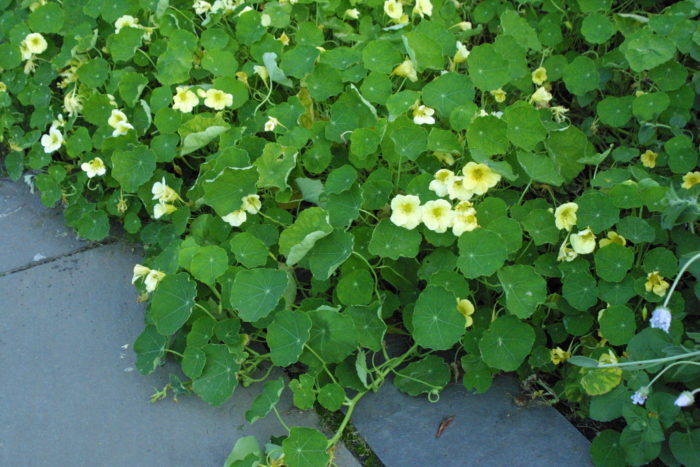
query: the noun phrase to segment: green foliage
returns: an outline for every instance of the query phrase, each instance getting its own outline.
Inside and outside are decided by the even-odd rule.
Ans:
[[[596,466],[642,465],[659,457],[670,465],[697,465],[700,426],[690,410],[673,406],[674,395],[697,384],[698,372],[681,364],[659,376],[660,365],[597,368],[597,363],[665,358],[698,348],[697,314],[700,268],[691,265],[671,295],[669,285],[700,245],[694,233],[700,213],[697,135],[699,35],[695,2],[613,2],[609,0],[435,2],[431,15],[409,14],[406,24],[396,24],[383,12],[383,2],[249,2],[251,9],[229,7],[198,14],[188,5],[164,1],[25,2],[5,0],[0,15],[0,155],[2,176],[32,181],[46,206],[63,205],[66,222],[84,239],[102,241],[116,224],[145,249],[144,268],[135,270],[135,282],[149,306],[144,329],[135,342],[136,367],[143,375],[156,371],[168,356],[180,363],[187,388],[214,406],[226,402],[238,384],[251,385],[264,368],[292,366],[301,373],[288,383],[297,408],[349,409],[393,374],[401,392],[433,398],[450,382],[454,355],[459,354],[465,388],[485,392],[500,370],[540,383],[547,402],[563,401],[574,413],[616,426],[600,432],[590,447]],[[282,456],[289,466],[325,466],[339,433],[329,439],[311,428],[292,427],[280,446],[244,438],[238,441],[225,465],[272,465]],[[247,415],[250,423],[275,411],[285,381],[271,378]],[[649,328],[649,316],[660,303],[672,310],[669,332]],[[404,353],[383,362],[386,334],[402,335],[409,347]],[[645,406],[634,405],[629,397],[658,375]],[[577,206],[567,218],[559,211],[566,202]],[[359,19],[348,18],[348,8],[358,8]]]

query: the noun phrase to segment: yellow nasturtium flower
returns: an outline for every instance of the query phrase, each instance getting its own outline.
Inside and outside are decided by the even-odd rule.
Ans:
[[[423,209],[420,204],[420,199],[414,195],[396,195],[391,202],[391,207],[392,213],[389,221],[396,225],[411,230],[418,226],[420,224],[422,217]]]
[[[422,223],[430,230],[440,233],[446,232],[448,228],[452,227],[454,213],[449,202],[442,199],[427,201],[422,209]]]
[[[154,183],[151,191],[153,195],[153,200],[157,200],[161,203],[168,203],[173,202],[180,199],[180,198],[176,191],[167,185],[165,178],[163,176],[162,181]]]
[[[242,204],[241,208],[250,214],[256,214],[260,211],[262,204],[259,195],[255,194],[250,194],[242,198]]]
[[[578,204],[571,202],[560,205],[556,210],[554,214],[555,218],[555,223],[556,227],[560,230],[565,230],[570,231],[577,221],[576,213],[578,209]]]
[[[683,182],[681,186],[685,189],[690,189],[694,186],[700,183],[700,171],[696,171],[692,172],[689,172],[683,176]]]
[[[159,220],[162,216],[171,214],[177,210],[177,207],[172,204],[164,203],[157,203],[154,207],[154,218]]]
[[[222,110],[227,107],[231,106],[233,103],[233,98],[232,94],[216,89],[211,88],[206,91],[206,97],[204,103],[207,107],[217,110]]]
[[[430,0],[417,0],[413,9],[413,14],[419,14],[422,18],[425,16],[431,16],[432,12],[433,6]]]
[[[466,46],[461,42],[457,40],[456,45],[457,50],[453,58],[453,63],[458,64],[466,61],[470,53]]]
[[[438,196],[443,197],[448,194],[448,184],[454,179],[455,175],[451,170],[447,169],[440,169],[435,173],[434,178],[429,185],[429,189],[437,194]]]
[[[435,124],[435,118],[433,117],[435,110],[431,108],[424,105],[419,105],[413,112],[413,120],[415,124]]]
[[[153,292],[156,288],[159,282],[164,278],[166,274],[161,271],[148,268],[148,267],[138,264],[136,264],[133,269],[132,284],[136,282],[139,278],[145,277],[144,283],[146,287],[147,292]]]
[[[490,93],[494,98],[496,102],[501,103],[505,101],[507,94],[503,89],[500,88],[495,90],[490,91]]]
[[[468,162],[463,168],[463,184],[466,189],[477,195],[483,195],[491,188],[497,185],[501,178],[499,174],[495,172],[488,166],[482,163]]]
[[[465,329],[473,325],[473,320],[472,316],[475,312],[475,308],[471,301],[467,299],[458,299],[457,306],[457,311],[465,317]]]
[[[557,347],[550,350],[550,358],[552,362],[556,365],[558,365],[566,361],[571,357],[571,353],[560,348],[561,347]]]
[[[466,188],[463,182],[465,177],[460,176],[456,176],[448,182],[446,182],[447,186],[447,194],[451,200],[457,199],[461,201],[468,201],[474,196],[474,192]]]
[[[531,103],[535,103],[541,106],[546,106],[553,97],[552,95],[545,87],[541,86],[531,95],[529,102]]]
[[[472,231],[479,227],[475,209],[471,205],[470,201],[462,201],[457,206],[454,211],[452,230],[453,235],[459,237],[465,232]],[[462,208],[462,206],[470,206],[468,207]]]
[[[532,72],[531,77],[533,83],[539,86],[541,86],[546,80],[547,82],[547,71],[544,67],[540,67],[538,68]]]
[[[578,254],[588,254],[593,252],[595,248],[596,244],[596,238],[594,234],[590,228],[587,228],[582,231],[571,235],[570,238],[571,245],[574,251]]]
[[[238,227],[246,221],[247,217],[246,211],[242,209],[239,209],[228,214],[222,218],[225,222],[234,227]]]
[[[573,249],[569,247],[568,240],[568,236],[561,245],[558,252],[557,261],[561,262],[563,261],[570,262],[576,259],[578,255]]]
[[[106,167],[102,159],[96,156],[95,158],[87,162],[81,163],[81,170],[87,173],[88,178],[92,178],[96,176],[103,176],[106,172]]]
[[[606,238],[604,238],[599,241],[599,245],[601,248],[614,243],[625,247],[627,241],[624,237],[613,231],[609,231]]]
[[[654,168],[656,165],[656,161],[658,157],[658,154],[650,150],[646,150],[640,157],[643,166],[650,168]]]
[[[45,39],[41,33],[29,33],[21,43],[21,48],[25,50],[31,55],[38,55],[42,53],[46,50],[48,45]]]
[[[645,283],[645,290],[648,292],[652,292],[657,295],[661,297],[665,295],[667,290],[670,286],[668,282],[664,280],[663,276],[660,275],[659,271],[654,271],[647,274],[647,279]]]
[[[184,113],[190,113],[195,106],[199,104],[199,100],[196,94],[190,90],[185,86],[177,86],[176,93],[173,97],[173,103],[172,108],[180,111]]]
[[[391,18],[395,20],[399,20],[403,14],[403,6],[399,1],[395,0],[386,0],[384,3],[384,12]]]
[[[412,82],[416,82],[418,79],[416,70],[412,63],[410,59],[406,59],[391,72],[391,75],[394,75],[407,78]]]

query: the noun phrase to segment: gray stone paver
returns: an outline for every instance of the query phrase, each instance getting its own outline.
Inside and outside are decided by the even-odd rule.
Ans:
[[[477,466],[540,467],[592,467],[588,449],[589,441],[554,409],[546,406],[518,407],[512,401],[513,396],[519,393],[518,381],[509,375],[496,378],[491,389],[483,394],[472,394],[460,385],[450,385],[441,393],[439,402],[431,403],[424,397],[411,397],[401,393],[390,383],[385,384],[378,393],[365,396],[359,403],[353,415],[353,424],[387,467],[419,467],[428,466],[451,467]],[[442,419],[448,416],[455,416],[453,423],[436,439],[437,429]]]
[[[48,209],[42,205],[38,194],[31,194],[28,186],[21,182],[14,182],[0,178],[0,244],[2,248],[0,255],[0,274],[44,259],[62,255],[76,250],[88,244],[77,239],[74,232],[64,225],[62,211],[58,209]]]
[[[144,306],[136,303],[136,292],[129,282],[131,268],[139,258],[128,245],[114,244],[96,248],[0,278],[0,294],[4,304],[0,326],[0,369],[4,382],[0,397],[0,465],[45,466],[55,465],[127,467],[142,466],[220,466],[238,437],[255,434],[262,446],[271,435],[280,436],[285,432],[272,414],[250,426],[243,417],[261,387],[238,388],[232,399],[220,407],[211,407],[195,397],[180,397],[177,404],[170,399],[152,404],[148,402],[149,396],[168,382],[168,371],[163,367],[152,375],[143,376],[134,370],[134,355],[130,347],[143,326]],[[279,408],[289,424],[303,426],[318,425],[315,413],[293,410],[290,394],[287,390]],[[341,446],[338,463],[341,467],[360,465]]]

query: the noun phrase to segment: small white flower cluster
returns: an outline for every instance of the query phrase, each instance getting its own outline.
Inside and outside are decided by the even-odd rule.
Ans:
[[[176,201],[182,201],[177,192],[166,184],[165,176],[163,177],[161,182],[155,182],[152,187],[151,191],[153,195],[153,200],[158,200],[158,204],[154,205],[154,218],[158,219],[165,215],[171,214],[178,209],[173,203]]]
[[[152,292],[156,290],[158,283],[167,275],[163,272],[158,270],[148,268],[148,267],[138,264],[136,264],[133,269],[132,284],[134,284],[139,278],[145,277],[144,282],[147,292]]]
[[[222,217],[222,219],[233,227],[237,227],[244,223],[247,219],[247,214],[255,215],[259,212],[262,204],[259,195],[255,194],[252,194],[242,197],[242,203],[241,208],[230,213]]]
[[[130,130],[135,128],[129,123],[126,115],[121,111],[117,109],[113,109],[110,116],[108,120],[108,124],[114,129],[112,135],[114,137],[125,135]]]

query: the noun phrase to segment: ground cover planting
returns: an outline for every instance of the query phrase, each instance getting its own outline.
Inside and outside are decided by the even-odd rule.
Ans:
[[[700,359],[698,197],[700,193],[697,140],[700,45],[697,2],[585,0],[406,0],[169,1],[165,0],[0,0],[0,153],[5,176],[34,185],[46,206],[63,206],[66,222],[84,239],[99,241],[119,230],[146,249],[143,264],[134,265],[132,281],[148,306],[143,331],[134,344],[138,370],[148,376],[170,358],[182,369],[154,399],[191,393],[216,406],[236,396],[236,387],[264,381],[264,390],[245,416],[250,424],[274,412],[289,434],[282,440],[239,439],[225,465],[326,466],[361,397],[385,384],[438,403],[441,389],[455,381],[476,392],[487,391],[497,373],[516,372],[537,401],[565,407],[573,420],[588,420],[597,430],[590,453],[596,466],[643,465],[657,460],[668,465],[700,466],[700,413],[694,401],[700,391]],[[336,433],[329,438],[315,428],[287,426],[276,405],[283,391],[291,391],[298,409],[345,410]],[[388,351],[387,336],[407,344],[403,354]],[[269,376],[282,367],[290,379]]]

